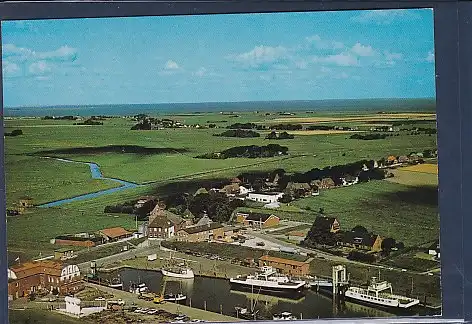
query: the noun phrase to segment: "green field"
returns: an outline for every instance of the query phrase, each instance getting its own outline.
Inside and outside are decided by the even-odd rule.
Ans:
[[[80,201],[48,209],[34,208],[19,216],[9,217],[7,221],[9,252],[22,253],[26,256],[32,257],[52,251],[55,247],[48,243],[50,239],[60,234],[93,231],[112,226],[134,227],[134,217],[129,215],[105,215],[102,210],[106,205],[118,203],[154,192],[166,184],[189,180],[227,178],[235,176],[242,172],[283,168],[289,172],[304,172],[316,167],[320,168],[347,163],[362,159],[377,159],[392,154],[399,155],[434,148],[436,144],[436,136],[400,134],[383,140],[366,141],[349,139],[350,134],[300,135],[293,139],[270,141],[263,138],[229,138],[212,136],[222,132],[223,128],[232,123],[256,122],[268,125],[275,124],[272,120],[281,116],[273,114],[247,112],[238,114],[237,119],[217,113],[164,116],[192,125],[197,123],[203,125],[213,122],[220,128],[207,129],[188,128],[147,131],[135,131],[129,130],[136,122],[128,118],[119,117],[106,120],[102,126],[75,126],[73,121],[54,121],[37,118],[11,118],[5,120],[6,132],[21,128],[24,135],[5,138],[5,163],[8,207],[12,207],[22,195],[31,196],[35,204],[61,199],[116,186],[116,183],[104,180],[92,180],[88,166],[39,158],[43,155],[53,155],[79,161],[97,163],[105,177],[112,177],[138,183],[153,183],[144,186],[84,201]],[[436,239],[439,229],[437,214],[437,200],[431,200],[431,191],[425,187],[412,187],[381,181],[321,192],[321,196],[302,199],[276,212],[285,218],[312,222],[319,208],[323,207],[328,214],[338,217],[344,229],[360,224],[382,235],[391,236],[408,244],[415,244]],[[270,143],[278,144],[289,147],[289,156],[251,159],[235,158],[220,160],[194,159],[196,155],[224,150],[234,146],[251,145],[266,145]],[[89,147],[107,147],[111,145],[132,145],[146,148],[180,150],[157,154],[128,153],[118,150],[100,154],[78,154],[51,153],[52,150]],[[313,118],[338,116],[361,115],[352,111],[348,114],[323,112],[309,114],[300,112],[297,117]]]
[[[357,184],[353,186],[321,191],[320,196],[301,199],[292,204],[302,208],[308,208],[312,211],[317,211],[322,207],[326,215],[336,217],[339,221],[343,230],[349,230],[358,224],[382,236],[391,237],[403,242],[407,245],[417,245],[434,240],[439,234],[439,225],[437,199],[437,188],[428,186],[420,187],[413,187],[389,182],[385,180]],[[315,219],[313,213],[300,214],[300,220],[309,221]]]

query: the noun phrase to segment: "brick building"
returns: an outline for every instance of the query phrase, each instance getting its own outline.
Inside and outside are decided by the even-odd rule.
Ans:
[[[270,266],[276,269],[280,272],[288,275],[295,276],[305,276],[309,274],[309,260],[303,262],[299,261],[292,260],[280,258],[264,255],[259,260],[259,267],[266,266]]]
[[[75,265],[64,266],[61,262],[46,260],[41,261],[29,262],[12,267],[8,271],[8,293],[9,299],[14,299],[26,296],[32,293],[47,293],[56,290],[59,294],[64,295],[78,291],[83,288],[83,283],[80,276],[80,269]]]
[[[254,213],[248,213],[238,212],[236,215],[236,222],[242,224],[254,227],[255,228],[266,228],[278,225],[280,221],[279,217],[272,214]]]

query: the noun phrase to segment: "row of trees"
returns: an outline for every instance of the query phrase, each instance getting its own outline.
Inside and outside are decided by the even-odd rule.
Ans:
[[[113,205],[107,205],[104,209],[104,213],[116,213],[129,214],[133,214],[137,216],[138,220],[146,220],[149,213],[153,210],[157,203],[157,202],[153,200],[149,200],[140,207],[136,209],[135,205],[136,201],[128,201],[121,204]]]
[[[354,134],[350,136],[350,139],[369,140],[373,140],[384,139],[388,137],[393,135],[394,134],[375,133],[370,133],[368,134]],[[396,135],[398,135],[397,133]]]
[[[302,130],[303,128],[304,127],[300,124],[293,124],[284,123],[280,124],[272,125],[268,128],[272,129],[277,130]]]
[[[238,158],[260,158],[271,157],[281,155],[286,155],[288,152],[288,148],[277,144],[270,144],[266,146],[260,146],[254,145],[233,147],[217,153],[209,153],[197,156],[195,158],[210,159],[215,159]]]
[[[265,126],[256,124],[254,123],[235,123],[228,126],[226,127],[229,129],[254,129],[261,130],[266,129]]]
[[[232,137],[248,138],[253,137],[260,137],[260,135],[259,133],[252,130],[242,129],[230,129],[220,134],[216,134],[213,136]]]
[[[78,118],[78,117],[68,115],[70,116],[46,116],[41,119],[45,120],[77,120]]]
[[[188,210],[197,218],[201,215],[206,212],[209,218],[216,222],[227,222],[229,221],[234,210],[238,207],[244,206],[244,202],[237,199],[231,200],[223,193],[216,192],[212,191],[208,192],[206,190],[195,195],[185,194],[176,194],[167,197],[165,202],[168,207],[168,210],[185,217]]]
[[[265,139],[274,139],[278,140],[285,139],[293,139],[294,137],[295,136],[286,132],[281,132],[278,136],[277,133],[274,131],[273,131],[265,137],[267,138]]]
[[[103,122],[99,121],[100,120],[105,120],[102,118],[97,118],[93,117],[88,119],[83,122],[78,123],[74,123],[74,125],[103,125]]]

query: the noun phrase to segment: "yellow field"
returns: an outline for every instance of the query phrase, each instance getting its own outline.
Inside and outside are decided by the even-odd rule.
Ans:
[[[422,186],[426,185],[431,186],[438,186],[438,168],[436,164],[420,164],[418,165],[403,167],[389,171],[395,175],[391,178],[387,178],[388,181],[401,184],[413,186]]]
[[[426,164],[421,164],[409,166],[401,168],[401,170],[413,172],[427,173],[432,174],[438,174],[438,165],[436,164],[430,164],[424,163]]]
[[[385,114],[365,115],[351,116],[329,117],[289,117],[277,118],[269,121],[271,122],[288,123],[311,123],[334,122],[352,122],[359,121],[357,122],[374,121],[396,120],[403,119],[428,120],[436,120],[436,114],[432,113],[400,113],[396,114]]]

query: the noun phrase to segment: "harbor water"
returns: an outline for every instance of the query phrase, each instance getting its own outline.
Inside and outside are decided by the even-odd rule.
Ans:
[[[313,289],[307,289],[303,297],[299,299],[282,298],[255,292],[246,292],[231,290],[229,280],[195,276],[195,279],[183,279],[165,278],[165,293],[184,293],[188,298],[180,303],[192,307],[236,317],[235,307],[244,307],[250,310],[257,311],[258,319],[272,319],[272,315],[281,312],[290,312],[298,318],[308,319],[327,318],[337,317],[341,318],[352,317],[360,318],[365,317],[391,317],[396,315],[379,309],[347,302],[334,303],[331,297],[318,293]],[[151,271],[126,268],[102,276],[110,278],[119,275],[123,283],[123,289],[128,290],[131,283],[145,283],[151,292],[161,293],[163,285],[163,275],[158,271]]]

